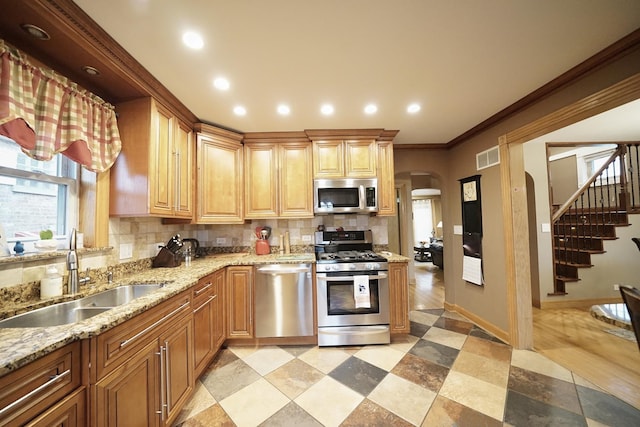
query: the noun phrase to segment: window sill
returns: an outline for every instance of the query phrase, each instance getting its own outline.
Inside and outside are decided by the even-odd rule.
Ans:
[[[52,259],[61,258],[65,258],[69,250],[54,250],[56,251],[38,252],[31,252],[20,255],[0,256],[0,265],[26,263]],[[110,253],[113,249],[113,247],[102,247],[98,248],[87,248],[77,249],[76,251],[78,255]]]

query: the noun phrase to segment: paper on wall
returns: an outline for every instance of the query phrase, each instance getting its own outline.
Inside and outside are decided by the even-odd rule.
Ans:
[[[357,275],[353,276],[354,284],[354,292],[355,308],[371,308],[370,296],[369,283],[369,276],[363,275]]]
[[[463,280],[473,283],[477,285],[482,285],[482,260],[479,258],[467,256],[463,256]]]

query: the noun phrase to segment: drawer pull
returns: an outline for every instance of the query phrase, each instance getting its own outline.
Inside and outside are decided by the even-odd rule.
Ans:
[[[138,338],[154,328],[168,320],[183,309],[191,303],[188,301],[164,317],[155,322],[151,325],[141,331],[130,338],[125,340],[120,343],[120,348],[122,348],[134,341],[138,339]]]
[[[214,299],[218,296],[216,295],[212,295],[214,296],[211,296],[202,304],[197,308],[194,311],[194,313],[200,311],[200,310]]]
[[[50,380],[36,388],[0,410],[0,417],[2,417],[11,410],[15,407],[20,405],[27,400],[31,399],[35,395],[45,389],[51,386],[62,378],[66,376],[71,374],[71,370],[67,370],[62,373],[51,377]]]
[[[212,282],[208,282],[207,285],[202,288],[195,291],[195,296],[197,296],[206,290],[210,288],[213,284]]]

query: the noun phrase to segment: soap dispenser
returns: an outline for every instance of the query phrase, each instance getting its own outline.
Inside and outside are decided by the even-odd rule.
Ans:
[[[63,294],[63,279],[54,265],[51,265],[47,267],[45,275],[41,281],[40,291],[40,295],[41,299],[45,299],[60,296]]]

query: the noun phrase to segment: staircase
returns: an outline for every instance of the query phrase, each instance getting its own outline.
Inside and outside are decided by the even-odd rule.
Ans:
[[[620,145],[603,166],[581,187],[577,190],[571,198],[556,210],[552,217],[554,272],[554,291],[547,295],[566,295],[566,283],[579,281],[579,270],[592,267],[597,255],[605,252],[606,240],[616,240],[616,228],[629,225],[628,212],[638,212],[636,200],[640,184],[637,174],[639,164],[638,143]]]
[[[554,245],[555,279],[554,292],[548,295],[566,295],[566,283],[579,281],[579,270],[583,268],[589,268],[593,266],[592,255],[605,253],[605,241],[617,239],[616,234],[616,227],[629,225],[627,211],[608,210],[604,211],[600,210],[568,209],[554,224]]]

